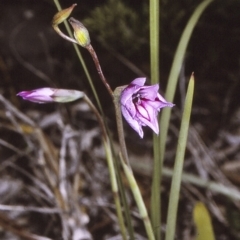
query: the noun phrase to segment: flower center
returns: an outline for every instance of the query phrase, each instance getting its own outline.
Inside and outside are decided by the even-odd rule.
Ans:
[[[136,93],[132,95],[132,100],[134,104],[140,104],[141,100],[140,94],[138,93]]]

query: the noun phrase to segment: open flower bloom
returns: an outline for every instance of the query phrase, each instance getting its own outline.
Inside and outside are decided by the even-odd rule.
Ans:
[[[161,108],[168,107],[172,107],[175,105],[169,102],[168,102],[158,93],[159,85],[157,84],[150,86],[144,86],[146,78],[137,78],[128,85],[122,92],[120,98],[121,110],[123,115],[126,120],[135,131],[139,134],[142,139],[144,134],[141,126],[147,126],[151,128],[156,134],[159,134],[159,129],[157,116]]]
[[[38,89],[37,89],[29,91],[23,91],[17,94],[17,96],[19,96],[26,100],[33,102],[40,103],[59,102],[68,102],[76,100],[84,96],[84,93],[80,91],[74,90],[63,89],[47,88],[40,88]]]

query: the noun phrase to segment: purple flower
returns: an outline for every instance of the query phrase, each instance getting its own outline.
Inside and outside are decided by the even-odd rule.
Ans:
[[[120,98],[121,108],[123,116],[133,129],[139,134],[142,139],[144,134],[141,126],[147,126],[151,128],[156,134],[159,134],[159,129],[157,116],[161,108],[168,107],[172,107],[175,105],[167,101],[158,93],[159,87],[159,83],[151,86],[144,86],[146,78],[137,78],[128,85],[122,92]]]
[[[40,103],[59,102],[68,102],[73,101],[80,98],[84,96],[84,93],[80,91],[74,90],[63,89],[45,88],[41,88],[37,89],[29,91],[23,91],[17,94],[17,96],[19,96],[26,100],[33,102]]]

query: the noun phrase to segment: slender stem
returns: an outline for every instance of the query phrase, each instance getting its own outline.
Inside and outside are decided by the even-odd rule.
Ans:
[[[98,73],[100,77],[100,78],[107,89],[110,95],[113,96],[113,92],[104,75],[101,68],[97,55],[91,44],[87,46],[86,47],[86,48],[89,52],[92,57],[96,67]]]
[[[103,135],[104,140],[105,142],[108,138],[108,136],[106,128],[102,117],[95,106],[94,105],[91,101],[87,96],[85,93],[83,98],[87,103],[96,116],[101,128]]]
[[[152,228],[150,220],[148,216],[148,213],[145,205],[139,188],[133,174],[132,170],[125,164],[120,155],[121,161],[123,168],[125,174],[127,178],[131,189],[139,211],[140,215],[143,220],[146,231],[147,232],[148,240],[155,240],[155,237]]]
[[[161,189],[162,169],[162,165],[160,159],[160,137],[154,134],[153,139],[153,152],[154,156],[153,169],[153,173],[151,191],[151,220],[153,227],[154,233],[157,240],[161,240]]]
[[[129,161],[127,150],[125,140],[124,132],[123,128],[122,115],[120,105],[120,97],[122,90],[126,87],[124,86],[120,87],[119,87],[114,90],[113,97],[115,109],[116,118],[118,135],[121,153],[120,155],[121,159],[121,161],[122,159],[127,167],[128,165],[128,169],[132,169],[131,168]],[[135,239],[132,225],[130,216],[130,212],[129,207],[127,204],[125,192],[124,191],[122,186],[122,194],[123,202],[125,210],[126,221],[127,221],[129,231],[129,235],[131,240]],[[121,181],[120,176],[119,177],[119,181]],[[118,164],[117,162],[116,165]]]
[[[108,166],[110,177],[111,185],[113,193],[114,203],[115,201],[116,210],[118,218],[120,228],[123,240],[127,240],[126,229],[124,222],[123,213],[121,205],[118,187],[117,180],[113,159],[110,142],[109,139],[103,140],[106,153],[106,155]]]
[[[160,187],[162,175],[162,169],[160,149],[160,136],[154,134],[153,139],[153,150],[154,162],[152,183],[151,194],[151,219],[156,239],[159,240],[161,239],[161,198]],[[160,45],[160,29],[159,24],[160,16],[160,12],[159,8],[160,8],[159,0],[150,0],[149,12],[150,14],[150,51],[151,79],[151,83],[154,84],[159,83],[160,79],[159,78],[160,56],[160,51],[159,53]]]
[[[122,91],[125,87],[123,86],[121,87],[117,87],[114,91],[113,95],[114,99],[114,103],[116,116],[117,129],[118,133],[119,142],[122,156],[125,163],[131,168],[129,162],[129,160],[126,146],[124,132],[123,126],[122,115],[120,107],[120,96]]]
[[[114,162],[116,171],[119,188],[120,196],[121,196],[121,200],[123,205],[125,220],[126,220],[126,224],[128,231],[129,236],[129,240],[135,240],[134,233],[133,225],[132,223],[130,207],[127,200],[126,193],[124,188],[124,184],[122,179],[121,176],[121,171],[120,166],[121,168],[121,163],[118,161],[116,161]]]
[[[159,38],[160,34],[159,25],[160,13],[159,9],[160,7],[159,0],[150,0],[149,13],[150,11],[150,56],[151,76],[151,83],[154,84],[159,83],[159,66],[160,60],[159,47],[160,49],[159,42],[160,44]]]
[[[117,182],[116,174],[114,166],[112,151],[110,141],[107,134],[107,131],[102,118],[96,107],[95,107],[91,101],[87,96],[88,95],[84,95],[83,99],[86,101],[89,106],[96,116],[100,125],[101,129],[103,133],[103,141],[105,149],[108,166],[110,176],[110,180],[116,209],[117,214],[120,228],[122,236],[124,240],[127,240],[126,233],[126,229],[124,224],[124,220],[122,212],[122,209],[120,201],[119,192]]]

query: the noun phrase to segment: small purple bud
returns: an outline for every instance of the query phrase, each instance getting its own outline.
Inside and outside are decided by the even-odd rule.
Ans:
[[[159,87],[159,83],[151,86],[144,86],[146,78],[137,78],[128,85],[122,92],[120,97],[120,101],[122,113],[124,117],[131,127],[138,133],[142,139],[144,134],[141,126],[147,126],[151,128],[156,134],[159,134],[159,129],[157,116],[161,108],[168,107],[172,107],[175,105],[167,101],[158,93]]]
[[[40,103],[60,102],[70,102],[78,99],[84,96],[84,93],[80,91],[74,90],[63,89],[45,88],[40,88],[38,89],[37,89],[29,91],[23,91],[17,94],[17,96],[19,96],[26,100],[33,102]]]

